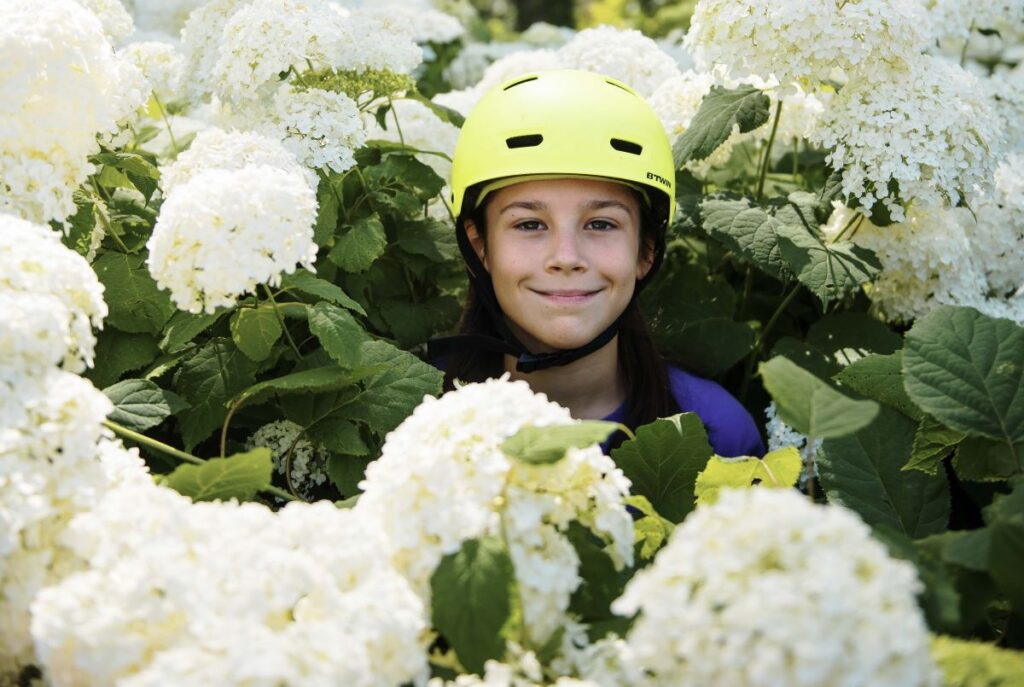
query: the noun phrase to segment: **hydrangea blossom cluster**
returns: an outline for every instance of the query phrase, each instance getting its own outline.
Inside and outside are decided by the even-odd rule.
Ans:
[[[988,96],[975,77],[956,65],[935,57],[921,56],[902,71],[892,71],[884,81],[863,79],[849,82],[832,100],[810,140],[832,150],[827,159],[834,168],[843,170],[842,192],[869,208],[880,200],[897,222],[905,218],[901,201],[938,206],[943,200],[954,206],[961,200],[963,190],[986,184],[992,179],[996,159],[992,152],[1001,148],[1004,138],[1000,121]],[[898,195],[889,188],[891,182],[898,184]]]
[[[662,51],[654,41],[635,30],[625,30],[607,26],[601,26],[582,31],[558,51],[564,67],[594,71],[613,77],[628,85],[645,97],[650,96],[662,82],[678,74],[679,69],[674,59]]]
[[[440,678],[433,678],[427,683],[427,687],[548,687],[599,687],[600,683],[569,677],[559,677],[553,682],[549,682],[544,679],[540,663],[532,652],[525,652],[512,662],[506,663],[490,660],[485,663],[483,676],[472,674],[460,675],[453,680],[447,681]]]
[[[640,614],[627,638],[651,685],[815,685],[830,684],[841,675],[843,684],[905,687],[941,684],[941,676],[930,659],[927,628],[914,596],[922,589],[912,564],[892,559],[859,518],[841,507],[814,505],[794,490],[754,489],[724,491],[714,505],[698,507],[674,532],[651,566],[638,573],[612,608],[622,615]]]
[[[95,170],[87,158],[100,150],[96,135],[111,137],[145,100],[145,84],[142,75],[131,63],[116,56],[96,15],[72,0],[57,0],[41,3],[30,0],[11,0],[0,5],[0,90],[5,95],[0,101],[0,118],[4,123],[0,136],[0,209],[37,222],[62,221],[76,210],[71,193]]]
[[[40,660],[58,684],[246,684],[403,685],[423,676],[426,666],[423,638],[428,625],[422,602],[387,558],[387,548],[377,528],[328,502],[291,504],[276,513],[258,504],[195,503],[173,491],[153,485],[113,490],[98,506],[71,522],[65,540],[89,568],[41,592],[33,607],[32,633]]]
[[[520,465],[501,450],[501,443],[525,425],[545,426],[572,422],[569,411],[532,392],[524,381],[509,382],[505,377],[479,384],[470,384],[437,399],[428,397],[386,440],[381,458],[369,465],[356,509],[367,514],[388,537],[395,562],[425,599],[429,599],[429,578],[444,555],[458,551],[464,541],[500,532],[503,522],[523,602],[523,619],[531,640],[541,644],[563,623],[570,596],[579,583],[578,558],[563,533],[572,520],[579,521],[607,543],[609,553],[619,566],[632,563],[633,523],[622,502],[630,483],[597,446],[572,450],[554,465]]]
[[[543,70],[565,68],[566,64],[559,51],[548,49],[538,49],[525,51],[514,52],[499,58],[485,68],[479,81],[474,88],[475,92],[481,95],[489,90],[498,86],[519,75]]]
[[[993,0],[983,3],[971,3],[958,0],[922,0],[931,21],[933,39],[939,42],[950,40],[958,41],[962,45],[971,35],[972,31],[982,29],[999,29],[1014,23],[1020,23],[1024,14],[1024,0]]]
[[[71,372],[80,372],[92,364],[96,340],[92,329],[101,327],[108,310],[103,298],[103,288],[89,264],[79,255],[63,246],[57,234],[48,228],[7,215],[0,215],[0,298],[4,305],[0,309],[0,362],[17,366],[23,370],[60,365]]]
[[[288,84],[278,89],[273,102],[273,114],[257,128],[268,134],[275,134],[303,165],[311,169],[323,168],[343,173],[355,164],[354,151],[362,146],[367,139],[356,103],[347,95],[319,89],[296,89]]]
[[[119,42],[134,31],[134,24],[132,18],[120,0],[75,0],[81,5],[95,14],[100,21],[104,31],[112,43]]]
[[[919,3],[884,0],[811,0],[807,2],[779,2],[775,0],[701,0],[697,4],[685,42],[699,67],[708,71],[721,64],[730,78],[739,79],[751,76],[774,77],[785,86],[795,82],[811,86],[828,79],[835,68],[843,69],[853,82],[857,76],[872,84],[879,82],[878,73],[886,73],[918,55],[930,37],[927,16]]]
[[[411,29],[411,35],[417,44],[431,42],[441,44],[452,42],[465,35],[465,29],[460,21],[451,15],[429,7],[417,7],[396,2],[391,2],[359,10],[358,14],[404,25]]]
[[[444,78],[454,89],[461,90],[475,87],[480,81],[487,67],[500,58],[516,53],[530,52],[534,46],[519,42],[493,42],[489,43],[473,42],[466,45],[452,61],[445,67]]]
[[[170,37],[175,37],[179,35],[190,13],[204,4],[207,0],[124,0],[124,4],[133,17],[137,31],[142,31],[152,34],[160,34]]]
[[[181,87],[183,61],[182,57],[175,47],[169,43],[153,41],[131,42],[119,52],[139,69],[148,83],[151,89],[162,102],[166,103],[178,97]]]
[[[270,423],[259,428],[246,442],[247,451],[260,446],[270,448],[275,471],[281,475],[285,475],[290,487],[303,497],[309,499],[318,486],[323,485],[327,480],[327,452],[302,436],[303,428],[294,422],[283,420]]]
[[[170,290],[172,300],[182,310],[212,313],[217,307],[233,305],[241,295],[253,292],[259,284],[278,285],[283,273],[292,273],[299,264],[312,271],[318,249],[312,237],[317,207],[314,193],[301,175],[280,168],[263,165],[249,165],[237,170],[210,169],[197,174],[168,194],[147,245],[149,270],[159,286]]]

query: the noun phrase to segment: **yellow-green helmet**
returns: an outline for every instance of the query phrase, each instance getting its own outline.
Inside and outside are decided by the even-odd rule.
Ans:
[[[481,183],[504,178],[531,175],[591,176],[622,180],[650,191],[658,231],[663,231],[675,211],[674,166],[670,143],[657,115],[640,95],[616,79],[591,72],[575,70],[546,70],[519,76],[486,93],[477,103],[464,122],[454,154],[451,181],[451,209],[458,217],[470,208],[462,208],[467,189]]]

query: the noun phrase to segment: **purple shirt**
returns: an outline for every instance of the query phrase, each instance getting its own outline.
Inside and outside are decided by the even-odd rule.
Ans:
[[[764,456],[765,450],[758,428],[750,414],[732,395],[716,382],[689,373],[670,365],[668,369],[670,388],[673,396],[682,412],[695,412],[706,427],[709,444],[716,454],[724,457],[743,456]],[[625,402],[604,420],[623,423],[627,414]]]

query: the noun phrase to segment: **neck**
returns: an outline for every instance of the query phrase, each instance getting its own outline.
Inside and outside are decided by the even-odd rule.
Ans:
[[[577,419],[602,419],[618,408],[627,397],[618,359],[618,335],[603,347],[586,356],[567,365],[548,368],[529,373],[515,371],[516,359],[509,355],[504,356],[504,367],[513,380],[520,379],[526,381],[534,392],[544,394],[551,400],[569,409],[572,416]]]

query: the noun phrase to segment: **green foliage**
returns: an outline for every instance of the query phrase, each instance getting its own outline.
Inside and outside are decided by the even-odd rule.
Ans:
[[[504,654],[505,640],[501,631],[512,614],[515,578],[512,562],[502,538],[490,536],[480,539],[466,540],[458,552],[445,556],[431,577],[432,609],[433,625],[455,650],[462,665],[472,672],[482,673],[485,660],[501,659]]]
[[[722,488],[747,488],[756,485],[772,488],[790,488],[796,484],[801,471],[801,457],[796,448],[786,447],[768,453],[762,458],[746,456],[730,458],[714,456],[709,460],[704,470],[698,474],[695,485],[695,495],[698,505],[715,503]]]
[[[862,395],[899,411],[911,419],[919,420],[924,417],[920,410],[909,397],[904,389],[902,373],[902,351],[897,351],[888,355],[872,354],[852,363],[835,376],[835,380],[844,386]]]
[[[657,512],[673,523],[681,522],[695,506],[694,489],[698,473],[703,469],[712,455],[704,427],[697,415],[690,413],[682,413],[638,428],[635,438],[625,442],[611,452],[611,457],[632,483],[632,493],[646,497]]]
[[[689,127],[675,142],[673,150],[676,167],[682,167],[686,162],[706,159],[729,138],[736,126],[741,133],[752,131],[768,121],[770,102],[768,97],[755,88],[746,86],[731,90],[716,85],[703,100]]]
[[[816,229],[798,225],[782,224],[776,228],[782,258],[799,281],[818,297],[824,307],[833,301],[845,297],[876,276],[881,267],[873,253],[848,241],[826,243]]]
[[[272,467],[271,451],[266,448],[257,448],[251,451],[237,454],[224,458],[211,459],[201,465],[183,464],[161,480],[163,484],[197,501],[207,501],[237,499],[242,502],[252,500],[257,492],[270,486]]]
[[[95,366],[83,375],[100,388],[111,386],[127,372],[137,370],[152,362],[159,353],[157,342],[150,334],[131,334],[119,331],[111,326],[98,333],[95,351]]]
[[[573,546],[580,560],[579,573],[582,581],[571,597],[569,610],[579,616],[583,623],[608,622],[614,620],[616,616],[610,610],[611,603],[622,594],[624,587],[630,576],[629,569],[617,569],[602,540],[581,524],[573,521],[565,534]]]
[[[878,413],[879,405],[871,400],[854,400],[842,394],[817,377],[784,357],[775,357],[766,363],[762,363],[759,369],[766,388],[776,403],[780,418],[799,432],[814,438],[835,438],[853,433],[869,424]]]
[[[964,434],[946,427],[930,416],[925,415],[921,418],[915,433],[911,455],[903,470],[918,470],[933,475],[938,472],[942,460],[965,438]]]
[[[745,258],[772,277],[787,282],[792,275],[781,253],[778,230],[784,225],[765,209],[758,206],[748,199],[723,196],[710,196],[701,202],[700,213],[703,229],[716,240]]]
[[[965,640],[947,636],[938,636],[933,639],[931,653],[943,674],[943,686],[948,687],[1024,687],[1024,652],[1007,650],[988,643]]]
[[[349,312],[329,303],[322,301],[308,308],[308,315],[310,331],[320,342],[326,352],[341,366],[351,368],[359,363],[361,345],[367,338],[365,331]]]
[[[508,455],[522,462],[533,465],[552,464],[561,460],[571,448],[582,448],[603,442],[620,427],[617,423],[598,421],[581,421],[573,424],[546,426],[526,425],[502,443],[501,450]]]
[[[112,421],[133,430],[141,432],[159,425],[166,418],[187,408],[189,404],[175,394],[161,388],[152,381],[144,379],[126,379],[102,390],[114,405],[114,411],[107,417]]]
[[[350,272],[360,272],[369,268],[387,249],[387,239],[383,225],[377,215],[369,215],[358,220],[338,236],[328,255],[330,260],[344,270]]]
[[[146,268],[144,256],[111,252],[99,256],[93,266],[104,289],[104,297],[109,309],[106,323],[126,332],[158,334],[174,312],[174,308],[167,294],[159,289]]]
[[[261,306],[256,308],[244,308],[235,312],[231,319],[230,324],[232,339],[237,347],[254,362],[264,361],[270,354],[274,345],[281,336],[283,331],[276,308],[269,306]]]
[[[843,505],[855,511],[871,526],[883,525],[914,538],[940,533],[946,530],[950,512],[949,488],[944,472],[931,475],[915,471],[907,472],[901,471],[911,455],[916,428],[914,422],[891,408],[883,407],[873,421],[852,434],[825,440],[817,457],[821,481],[830,502]]]

